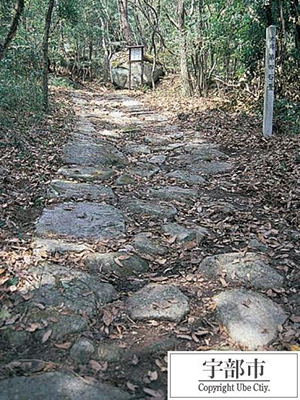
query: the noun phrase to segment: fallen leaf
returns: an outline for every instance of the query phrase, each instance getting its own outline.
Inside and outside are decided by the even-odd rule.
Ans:
[[[114,318],[113,314],[109,311],[108,310],[104,310],[103,317],[102,319],[104,323],[107,327],[110,326],[114,319]]]
[[[97,372],[101,371],[102,367],[101,366],[99,362],[98,364],[98,362],[94,360],[90,360],[89,364],[92,369]]]
[[[158,399],[162,399],[163,398],[161,393],[152,389],[147,388],[143,388],[143,391],[148,394],[152,397],[156,398],[158,400]]]
[[[127,382],[126,385],[128,389],[134,392],[135,392],[138,387],[138,386],[133,384],[129,382]]]
[[[100,363],[94,360],[90,360],[89,364],[92,369],[97,372],[103,371],[102,372],[106,371],[108,367],[108,363],[106,362]]]
[[[289,350],[292,351],[300,351],[300,346],[296,345],[288,345]]]
[[[158,359],[156,359],[155,362],[155,364],[159,367],[160,371],[165,372],[167,371],[167,367]]]
[[[51,317],[50,316],[49,321],[53,323],[57,323],[58,321],[59,320],[55,317]]]
[[[139,362],[139,361],[138,357],[134,354],[133,358],[131,362],[133,365],[137,365]]]
[[[296,323],[300,322],[300,316],[292,315],[294,316],[290,316],[292,317],[290,318],[292,322]]]
[[[123,268],[123,264],[121,262],[119,257],[117,258],[115,258],[114,261],[116,264],[122,268]]]
[[[127,255],[122,255],[117,258],[120,260],[126,260],[130,259],[131,256],[126,254]]]
[[[179,334],[178,336],[177,334],[177,338],[185,339],[186,340],[191,340],[189,341],[193,340],[191,336],[187,335],[183,335]]]
[[[52,334],[52,329],[50,329],[44,333],[42,339],[42,343],[43,343],[47,342],[50,337]]]
[[[5,321],[5,325],[12,325],[17,321],[20,316],[20,314],[17,314],[13,316]]]
[[[228,284],[225,280],[224,278],[220,277],[219,280],[221,283],[223,287],[227,287],[228,285]]]
[[[45,327],[40,323],[31,323],[25,330],[28,332],[34,332],[39,329],[43,329]]]
[[[156,381],[158,379],[158,375],[157,371],[148,371],[148,376],[151,382],[152,381]]]
[[[60,349],[66,350],[70,348],[72,345],[72,343],[70,342],[64,342],[66,343],[57,344],[59,343],[55,344],[54,345],[54,346]]]
[[[22,294],[22,298],[26,301],[27,301],[33,298],[33,293],[25,293],[27,294]]]

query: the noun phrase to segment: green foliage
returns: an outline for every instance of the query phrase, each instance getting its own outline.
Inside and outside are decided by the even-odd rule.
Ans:
[[[291,134],[295,135],[300,133],[300,104],[292,102],[286,99],[277,99],[274,104],[275,126],[279,132],[286,134]]]
[[[2,61],[0,71],[0,107],[10,110],[16,110],[20,112],[29,111],[37,112],[40,110],[42,98],[42,91],[39,82],[40,79],[39,72],[32,68],[24,68],[24,66],[18,62],[16,55],[10,53],[10,55]]]
[[[62,0],[58,2],[57,9],[57,13],[59,18],[68,22],[72,24],[77,24],[79,21],[79,1],[77,0]]]

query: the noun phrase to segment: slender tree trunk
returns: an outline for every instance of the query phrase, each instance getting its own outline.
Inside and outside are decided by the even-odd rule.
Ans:
[[[2,46],[0,43],[0,61],[3,59],[9,47],[9,46],[16,34],[21,15],[22,15],[24,8],[24,0],[18,0],[16,4],[16,8],[15,15],[13,19],[8,33]]]
[[[188,68],[186,43],[185,24],[185,7],[184,0],[178,0],[178,22],[180,38],[180,58],[181,80],[182,94],[185,96],[191,96],[192,92]]]
[[[126,42],[128,45],[133,44],[133,40],[132,33],[130,29],[128,18],[128,1],[126,0],[119,0],[120,13],[121,23],[121,27],[123,38]]]
[[[300,52],[300,25],[299,20],[300,16],[299,7],[299,0],[294,0],[293,3],[293,14],[295,18],[296,23],[295,24],[295,45],[298,51],[299,50]],[[300,65],[300,62],[299,63]]]
[[[265,5],[264,3],[266,14],[267,24],[267,28],[268,27],[273,24],[272,8],[271,4],[271,0],[265,0]]]
[[[48,9],[45,20],[45,25],[43,43],[43,108],[46,113],[48,110],[49,103],[48,84],[48,58],[49,40],[49,36],[52,16],[53,8],[54,8],[55,0],[49,0],[48,7]]]

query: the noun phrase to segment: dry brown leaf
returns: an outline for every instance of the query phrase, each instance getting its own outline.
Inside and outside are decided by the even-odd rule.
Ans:
[[[127,254],[125,255],[121,255],[117,258],[120,260],[121,260],[121,261],[130,259],[131,256]]]
[[[95,371],[98,372],[102,370],[102,367],[99,362],[98,362],[94,360],[90,360],[89,363],[90,367]]]
[[[151,382],[152,381],[156,381],[158,379],[158,375],[157,371],[148,371],[148,376]]]
[[[193,339],[196,343],[199,343],[200,341],[197,337],[195,333],[192,333],[191,335]]]
[[[176,241],[177,237],[176,235],[170,238],[167,238],[166,241],[170,244],[172,244]]]
[[[22,298],[26,301],[27,301],[33,298],[33,293],[25,293],[27,294],[22,294]]]
[[[135,353],[131,362],[133,365],[137,365],[139,362],[139,360],[137,356],[136,355]]]
[[[20,315],[21,314],[17,314],[13,316],[5,321],[5,325],[12,325],[19,319]]]
[[[39,329],[43,329],[44,327],[45,326],[40,323],[31,323],[25,330],[28,332],[34,332]]]
[[[70,342],[64,342],[66,343],[57,344],[59,343],[55,344],[54,345],[54,346],[60,349],[66,350],[70,348],[71,346],[72,348],[72,343]]]
[[[160,276],[158,277],[154,277],[150,278],[151,280],[152,281],[157,282],[161,282],[165,281],[169,279],[168,277],[164,277]]]
[[[94,360],[90,360],[89,364],[92,369],[97,372],[103,372],[107,370],[108,364],[107,362],[100,363]]]
[[[122,268],[123,268],[123,264],[121,262],[119,257],[117,258],[115,258],[114,261],[116,264]]]
[[[129,382],[126,383],[127,388],[133,392],[135,392],[138,387],[138,386],[133,384]]]
[[[165,372],[167,371],[167,367],[158,359],[155,359],[155,362],[158,367],[159,367],[160,371]]]
[[[300,346],[296,345],[288,345],[289,350],[292,351],[300,351]]]
[[[198,336],[203,336],[209,334],[210,332],[206,330],[200,330],[193,333]]]
[[[178,333],[177,338],[179,338],[191,341],[194,339],[192,337],[188,335],[179,334]]]
[[[103,318],[102,319],[104,323],[107,327],[110,326],[114,319],[114,315],[109,311],[108,310],[104,310],[103,314]]]
[[[290,319],[291,319],[291,321],[295,323],[299,323],[300,321],[300,316],[292,315]]]
[[[44,304],[40,303],[34,303],[34,306],[40,309],[40,310],[44,310],[46,308]]]
[[[152,389],[147,388],[143,388],[143,390],[145,393],[158,400],[159,399],[163,399],[162,394],[159,392]]]
[[[220,277],[219,280],[221,283],[223,287],[227,287],[229,285],[225,280],[224,278]]]
[[[44,333],[42,339],[42,343],[46,343],[51,336],[52,334],[52,329],[50,329]]]

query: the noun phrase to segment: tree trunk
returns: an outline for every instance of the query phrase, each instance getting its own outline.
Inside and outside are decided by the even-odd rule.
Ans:
[[[53,9],[54,7],[55,0],[49,0],[48,7],[48,9],[45,20],[45,25],[43,43],[43,108],[46,113],[48,110],[49,101],[48,88],[48,57],[49,39],[49,35],[51,23]]]
[[[133,39],[128,20],[128,1],[126,0],[119,0],[120,12],[121,23],[121,27],[123,38],[126,42],[129,45],[133,44]]]
[[[295,45],[296,49],[300,51],[300,25],[299,20],[300,16],[299,9],[299,0],[294,0],[293,3],[293,15],[295,18]]]
[[[189,73],[188,68],[186,43],[185,24],[185,7],[184,0],[178,0],[178,23],[180,39],[180,62],[181,78],[181,82],[182,94],[185,96],[191,96],[192,92]]]
[[[271,0],[265,0],[265,5],[264,3],[265,8],[267,23],[267,27],[270,27],[268,26],[273,25],[273,20],[272,11]]]
[[[3,44],[2,46],[0,43],[0,61],[3,59],[8,49],[10,44],[15,36],[22,13],[24,9],[24,0],[18,0],[16,6],[16,10],[15,15],[12,21],[11,26]]]

